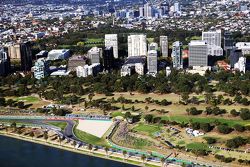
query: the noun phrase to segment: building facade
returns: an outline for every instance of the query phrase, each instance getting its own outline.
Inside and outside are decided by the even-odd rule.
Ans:
[[[202,32],[202,40],[206,42],[207,42],[208,46],[208,54],[212,56],[222,56],[223,54],[223,49],[221,47],[221,30],[216,30],[218,31],[214,31]]]
[[[129,35],[128,38],[128,57],[133,56],[146,56],[147,54],[147,42],[146,35],[140,34],[138,35]]]
[[[183,67],[182,51],[182,43],[178,41],[177,41],[173,43],[172,51],[171,58],[172,56],[173,68],[179,69],[182,69]]]
[[[147,62],[148,70],[148,74],[152,75],[156,75],[157,73],[157,51],[155,50],[150,50],[149,52],[148,50]]]
[[[166,36],[160,36],[160,49],[162,57],[168,57],[168,37]]]
[[[110,72],[114,67],[114,60],[113,47],[107,47],[104,49],[103,58],[103,65],[104,71],[106,71]]]
[[[91,64],[100,63],[100,58],[102,55],[102,49],[100,48],[95,47],[91,48],[88,52],[88,58],[90,59],[91,63]]]
[[[42,58],[38,59],[35,63],[34,70],[34,76],[35,78],[40,80],[41,79],[49,75],[49,65],[48,61],[44,58]]]
[[[119,57],[118,54],[118,38],[117,34],[105,34],[105,47],[111,47],[113,48],[113,52],[114,58],[118,58]]]
[[[198,41],[191,41],[189,44],[189,67],[192,66],[190,67],[197,66],[208,66],[208,46],[206,42],[204,41],[200,41],[196,40]]]
[[[0,48],[0,76],[6,76],[10,71],[10,60],[8,56],[8,53],[2,48]]]

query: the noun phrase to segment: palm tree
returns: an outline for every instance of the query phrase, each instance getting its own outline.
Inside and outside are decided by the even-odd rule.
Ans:
[[[59,134],[58,137],[58,138],[60,146],[61,146],[62,138]]]
[[[127,152],[126,150],[122,150],[124,151],[122,152],[124,157],[124,161],[125,160]]]
[[[22,133],[21,129],[19,127],[17,130],[17,134],[21,135]]]
[[[108,156],[108,154],[109,148],[107,147],[105,147],[106,156]]]
[[[77,144],[75,140],[73,142],[74,149],[76,145]]]
[[[90,102],[91,102],[94,96],[93,92],[92,94],[91,92],[89,95],[88,93],[88,98]]]
[[[33,131],[31,131],[29,135],[32,139],[33,141],[33,138],[35,135]]]
[[[143,161],[143,165],[144,164],[146,157],[146,155],[144,154],[141,155],[141,160]]]
[[[89,152],[91,152],[93,148],[93,145],[91,144],[88,145]]]
[[[163,167],[165,162],[165,158],[163,158],[165,157],[161,158],[162,167]]]
[[[45,130],[43,136],[47,143],[48,137],[48,132],[46,131]]]

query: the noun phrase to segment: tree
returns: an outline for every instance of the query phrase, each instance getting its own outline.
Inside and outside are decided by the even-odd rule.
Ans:
[[[183,93],[181,96],[182,100],[186,106],[188,104],[189,96],[189,94],[187,93]]]
[[[247,142],[247,140],[239,136],[240,137],[236,137],[232,139],[227,140],[226,145],[227,147],[232,148],[238,148],[238,147],[246,144]]]
[[[141,157],[142,162],[145,163],[146,157],[146,155],[144,154],[142,154]]]
[[[147,106],[145,106],[146,113],[148,111],[149,107]]]
[[[213,126],[212,126],[208,123],[200,123],[200,129],[206,132],[210,132],[213,128]]]
[[[162,158],[161,159],[162,167],[163,167],[166,160],[164,157]]]
[[[88,147],[89,152],[91,152],[93,148],[93,145],[91,144],[89,144]]]
[[[106,156],[108,156],[108,154],[109,148],[107,147],[105,147]]]
[[[250,110],[246,108],[242,108],[240,111],[240,117],[244,120],[249,120],[250,118]]]
[[[152,114],[149,114],[145,115],[144,119],[149,123],[152,123],[153,119],[153,115]]]
[[[135,110],[135,106],[132,106],[131,109],[133,113]]]
[[[5,106],[6,105],[6,101],[5,98],[1,97],[0,98],[0,106]]]
[[[245,127],[239,124],[236,124],[233,126],[236,131],[240,132],[244,132],[245,131]]]
[[[94,96],[93,92],[92,94],[91,92],[89,95],[88,93],[88,98],[90,102],[91,102]]]
[[[46,131],[44,131],[43,137],[46,141],[47,143],[48,137],[48,132]]]
[[[231,133],[233,129],[229,127],[226,125],[219,125],[217,128],[220,133],[227,134]]]
[[[77,143],[76,143],[75,139],[72,144],[75,149]]]
[[[122,150],[124,151],[122,152],[124,157],[124,161],[125,160],[127,152],[126,150]]]
[[[230,112],[230,114],[234,116],[235,117],[240,115],[240,112],[238,112],[234,109],[233,108]]]
[[[216,143],[217,139],[216,141],[216,138],[210,137],[205,137],[205,139],[207,143],[208,144],[212,144]]]
[[[32,130],[29,134],[29,135],[33,140],[33,138],[35,135],[33,131]]]
[[[125,119],[127,119],[131,118],[131,113],[130,112],[126,112],[125,115]]]

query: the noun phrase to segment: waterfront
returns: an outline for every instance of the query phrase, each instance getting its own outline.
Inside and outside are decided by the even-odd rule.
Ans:
[[[103,159],[75,153],[46,146],[16,139],[0,136],[0,167],[18,167],[22,166],[29,167],[42,167],[46,166],[61,167],[136,167],[131,165]]]

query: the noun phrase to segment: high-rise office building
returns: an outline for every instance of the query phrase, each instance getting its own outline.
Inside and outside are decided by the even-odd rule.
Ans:
[[[107,47],[104,49],[103,60],[103,64],[104,70],[110,72],[113,68],[114,64],[114,60],[113,49],[112,47]]]
[[[233,49],[234,43],[233,36],[232,38],[232,33],[230,32],[225,32],[224,35],[224,50],[229,50]]]
[[[94,48],[91,48],[88,52],[88,56],[91,62],[91,64],[100,63],[100,58],[102,55],[102,48],[92,47]]]
[[[27,43],[16,44],[8,47],[8,54],[11,60],[21,61],[21,66],[20,70],[26,72],[31,70],[32,64],[32,58],[31,47],[29,42],[25,42]]]
[[[49,65],[48,61],[44,58],[40,58],[35,62],[34,71],[34,77],[37,79],[41,79],[47,76],[48,76],[49,70]]]
[[[177,41],[173,43],[172,49],[172,53],[171,55],[173,64],[173,68],[180,69],[184,68],[183,67],[182,51],[182,43],[178,41]]]
[[[180,5],[177,1],[175,4],[174,2],[174,11],[176,12],[180,12]]]
[[[133,56],[146,56],[147,54],[147,44],[146,35],[140,34],[138,35],[129,35],[128,38],[128,57]]]
[[[168,57],[168,37],[166,36],[160,36],[160,49],[162,57]]]
[[[155,50],[150,50],[148,51],[147,62],[148,70],[148,74],[152,75],[156,75],[157,73],[157,51]]]
[[[152,16],[152,8],[150,4],[148,3],[147,2],[144,6],[144,17],[149,18],[153,17]]]
[[[208,54],[212,56],[222,56],[223,54],[223,49],[221,47],[221,30],[216,30],[218,31],[214,31],[202,32],[202,40],[207,42],[208,46]]]
[[[113,52],[114,58],[118,58],[118,39],[117,34],[105,34],[105,47],[111,47],[113,48]]]
[[[10,60],[6,51],[7,50],[5,50],[2,48],[0,48],[0,76],[6,76],[10,71]]]
[[[139,16],[142,17],[144,16],[144,8],[143,7],[139,7]]]
[[[191,41],[189,44],[189,66],[193,67],[194,66],[208,66],[208,46],[206,42],[205,41],[201,41],[197,40],[195,41]]]

